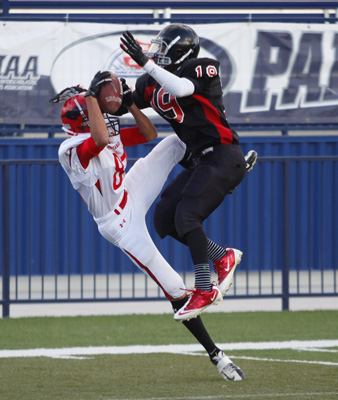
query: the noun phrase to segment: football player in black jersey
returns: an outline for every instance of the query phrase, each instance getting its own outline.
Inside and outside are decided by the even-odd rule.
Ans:
[[[196,317],[207,307],[221,300],[233,282],[233,274],[242,257],[242,252],[235,249],[224,249],[207,238],[202,223],[223,201],[225,196],[233,191],[246,175],[246,161],[239,145],[238,135],[228,124],[222,99],[222,89],[219,71],[220,64],[217,60],[209,58],[197,58],[200,49],[199,38],[193,29],[183,24],[171,24],[163,29],[152,42],[149,53],[145,54],[130,32],[126,31],[121,39],[121,48],[147,72],[137,79],[133,98],[139,108],[151,107],[168,122],[187,147],[185,158],[181,163],[186,169],[165,189],[155,209],[154,220],[156,231],[162,238],[169,235],[188,246],[194,263],[195,279],[195,286],[188,300],[175,314],[175,320],[185,320]],[[213,261],[214,269],[218,276],[218,287],[212,285],[208,257]]]
[[[242,254],[241,250],[221,247],[207,237],[203,228],[203,222],[241,182],[247,172],[251,170],[257,159],[257,153],[251,150],[245,158],[239,145],[238,135],[228,124],[222,99],[222,90],[219,72],[220,64],[217,60],[209,58],[197,58],[200,49],[199,38],[193,29],[183,24],[171,24],[164,28],[152,42],[149,52],[145,54],[130,32],[126,31],[121,38],[121,48],[146,72],[137,79],[133,99],[140,109],[151,107],[170,124],[175,132],[187,146],[186,154],[181,164],[185,169],[167,187],[163,192],[155,210],[154,219],[155,228],[161,238],[169,235],[188,246],[194,263],[195,287],[187,298],[173,303],[174,319],[183,322],[208,352],[211,360],[226,380],[244,380],[244,373],[227,358],[221,350],[217,348],[206,331],[199,315],[205,308],[220,301],[233,283],[234,272],[241,260]],[[218,276],[218,287],[211,282],[209,258],[213,261],[213,267]]]

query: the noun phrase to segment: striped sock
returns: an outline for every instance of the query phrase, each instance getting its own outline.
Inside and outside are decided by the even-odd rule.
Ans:
[[[226,250],[225,248],[218,245],[214,242],[208,238],[207,240],[208,242],[207,248],[208,258],[213,262],[217,261],[218,260],[226,255]]]
[[[194,265],[195,279],[195,286],[199,289],[205,291],[211,291],[212,289],[210,268],[208,264],[196,264],[198,265]]]

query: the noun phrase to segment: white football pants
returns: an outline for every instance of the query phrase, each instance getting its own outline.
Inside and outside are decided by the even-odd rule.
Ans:
[[[146,157],[137,160],[125,177],[124,182],[124,187],[127,194],[127,201],[123,208],[119,206],[121,198],[117,204],[115,209],[103,217],[95,219],[100,233],[110,242],[120,248],[142,271],[150,276],[162,289],[166,297],[170,300],[181,297],[185,294],[183,281],[179,275],[168,263],[159,252],[149,234],[145,220],[146,213],[160,192],[174,166],[183,158],[185,151],[185,144],[175,134],[167,137],[160,141]]]

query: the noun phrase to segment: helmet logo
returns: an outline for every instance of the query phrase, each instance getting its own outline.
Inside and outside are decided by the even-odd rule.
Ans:
[[[76,120],[79,118],[79,114],[78,110],[74,109],[68,111],[60,117],[66,117],[67,119],[75,121]]]

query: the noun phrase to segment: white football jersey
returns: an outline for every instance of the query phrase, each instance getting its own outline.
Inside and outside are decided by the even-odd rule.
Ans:
[[[59,151],[59,160],[63,168],[69,177],[74,189],[78,191],[83,199],[86,203],[89,211],[95,218],[99,218],[109,213],[121,199],[124,193],[124,185],[125,171],[127,163],[127,157],[120,135],[110,136],[110,143],[96,156],[89,161],[87,168],[83,168],[77,154],[76,147],[82,143],[90,137],[90,133],[86,134],[82,134],[68,138],[61,145]]]

